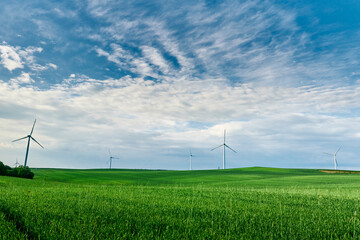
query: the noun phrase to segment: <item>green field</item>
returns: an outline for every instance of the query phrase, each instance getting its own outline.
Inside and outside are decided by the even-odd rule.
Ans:
[[[348,173],[326,173],[315,170],[293,169],[245,168],[240,169],[197,171],[112,170],[74,170],[52,169],[34,169],[35,176],[33,180],[5,177],[0,177],[0,239],[225,239],[360,239],[360,174]]]

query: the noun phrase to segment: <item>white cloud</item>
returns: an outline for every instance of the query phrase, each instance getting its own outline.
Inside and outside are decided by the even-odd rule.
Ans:
[[[55,7],[53,10],[57,15],[63,18],[67,18],[72,19],[76,17],[77,17],[77,12],[72,9],[59,8]]]
[[[191,38],[185,37],[182,39],[178,39],[172,36],[173,31],[167,29],[165,23],[161,21],[155,21],[150,19],[146,21],[146,23],[153,33],[155,38],[159,40],[163,45],[166,50],[173,56],[177,59],[181,68],[180,74],[184,75],[188,75],[194,72],[194,67],[196,59],[190,58],[185,55],[192,55],[192,52],[187,52],[190,51],[196,50],[191,48],[193,39]]]
[[[38,64],[34,55],[43,51],[43,48],[30,46],[31,47],[22,48],[18,46],[14,47],[7,44],[8,43],[3,43],[3,45],[0,45],[0,57],[1,59],[0,63],[6,68],[10,71],[12,71],[19,68],[23,70],[26,66],[32,71],[40,72],[45,70],[52,69],[56,70],[57,66],[53,63],[49,63],[45,65]]]
[[[54,68],[52,69],[57,70],[58,66],[52,63],[48,63],[46,66],[50,67],[48,68]]]
[[[37,135],[50,151],[64,151],[84,154],[84,159],[92,159],[88,166],[99,166],[93,158],[102,149],[114,146],[121,153],[132,152],[131,156],[139,161],[152,151],[157,150],[159,155],[169,145],[174,152],[192,146],[209,157],[208,148],[219,143],[224,128],[228,129],[228,140],[232,147],[244,153],[259,151],[263,154],[274,154],[296,148],[295,153],[307,154],[324,151],[325,146],[331,148],[345,138],[348,146],[359,140],[360,132],[359,118],[355,115],[346,117],[340,115],[346,108],[349,114],[353,109],[360,109],[360,86],[346,87],[306,87],[302,88],[284,87],[271,87],[254,84],[247,84],[232,86],[224,86],[221,81],[191,81],[184,79],[179,81],[156,83],[138,78],[125,77],[120,79],[97,80],[74,74],[71,82],[65,82],[46,90],[38,90],[34,88],[9,85],[3,82],[0,85],[0,100],[2,109],[10,108],[21,115],[13,120],[15,125],[26,125],[25,120],[18,120],[27,118],[30,123],[35,113],[42,124],[41,130],[37,130]],[[7,135],[9,141],[24,134],[25,130],[17,129]],[[154,162],[152,167],[162,167]],[[64,167],[60,162],[55,166]],[[128,163],[128,167],[137,167]],[[25,81],[27,74],[23,74]],[[5,120],[0,119],[0,124]]]
[[[42,48],[38,47],[31,47],[33,46],[23,49],[25,50],[19,49],[19,51],[18,52],[22,59],[23,59],[24,63],[26,63],[29,68],[36,71],[42,71],[48,68],[46,67],[36,63],[34,55],[36,53],[40,53],[44,50]]]
[[[15,78],[10,79],[11,83],[20,84],[29,84],[35,82],[32,78],[31,78],[29,73],[21,72],[21,75]]]
[[[20,56],[17,52],[19,51],[19,47],[14,47],[7,45],[0,45],[1,60],[1,64],[10,71],[11,71],[18,68],[24,68],[22,60]]]
[[[147,46],[143,46],[141,49],[146,58],[149,59],[150,63],[151,63],[156,66],[159,67],[162,72],[167,73],[169,72],[169,67],[165,60],[162,56],[158,50],[152,47]]]
[[[105,50],[98,48],[94,50],[97,52],[98,56],[105,56],[108,60],[109,61],[113,62],[118,65],[121,69],[128,70],[129,70],[136,74],[140,74],[140,76],[147,76],[158,77],[158,75],[154,72],[152,67],[151,67],[146,59],[142,57],[138,57],[134,55],[129,51],[124,50],[122,47],[117,44],[111,44],[112,51],[111,53],[104,51]],[[158,63],[156,64],[160,64],[162,63]]]
[[[111,46],[113,50],[113,53],[111,54],[103,50],[104,49],[97,48],[96,51],[98,54],[98,56],[103,56],[107,57],[108,60],[117,64],[120,66],[124,66],[129,58],[129,56],[126,56],[126,54],[124,50],[118,45],[116,44],[112,44]]]

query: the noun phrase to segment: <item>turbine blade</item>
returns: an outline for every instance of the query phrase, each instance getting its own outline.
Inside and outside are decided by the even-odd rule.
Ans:
[[[222,144],[218,146],[210,150],[212,151],[218,148],[223,146],[225,144]]]
[[[191,156],[192,155],[191,148],[189,148],[189,152]]]
[[[14,142],[24,139],[28,138],[28,136],[21,138],[11,141]]]
[[[117,157],[116,157],[112,157],[112,159],[121,159]]]
[[[36,119],[35,119],[32,129],[30,135],[31,136],[33,132],[36,121]]]
[[[43,148],[45,148],[31,136],[29,137],[33,140],[39,145]]]
[[[224,129],[224,145],[225,143],[226,133],[226,129]]]
[[[108,149],[108,151],[111,158],[112,155],[110,149]]]
[[[340,148],[335,152],[335,155],[338,153],[342,146],[338,147]]]
[[[237,152],[227,145],[225,143],[225,146],[234,152],[237,153]]]
[[[322,153],[325,154],[333,156],[334,154],[329,153],[325,152]]]

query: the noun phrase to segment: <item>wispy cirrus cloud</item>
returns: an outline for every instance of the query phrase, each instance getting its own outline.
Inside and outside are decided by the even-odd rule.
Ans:
[[[313,42],[312,38],[315,34],[308,29],[302,28],[298,21],[299,12],[273,3],[256,1],[234,2],[229,1],[219,4],[214,8],[205,2],[198,2],[190,7],[186,1],[182,3],[175,9],[172,4],[163,4],[154,12],[150,14],[149,10],[160,4],[155,2],[144,8],[134,3],[127,3],[122,6],[129,11],[119,13],[114,10],[119,3],[110,1],[105,3],[94,1],[89,1],[89,13],[108,24],[99,31],[103,33],[102,44],[106,45],[110,42],[116,42],[121,47],[130,43],[136,49],[140,49],[144,46],[149,47],[161,54],[169,62],[166,74],[157,77],[194,76],[203,79],[214,77],[226,78],[232,82],[262,82],[266,84],[306,85],[315,83],[320,85],[326,82],[335,83],[350,77],[345,74],[350,69],[354,69],[359,59],[352,49],[357,47],[352,43],[341,51],[335,51],[316,53],[317,49],[326,48],[329,44],[335,44],[347,38],[341,33],[321,36],[327,41]],[[339,59],[335,67],[332,61],[333,58]],[[149,65],[155,72],[159,66]],[[136,55],[138,51],[130,53]],[[162,13],[157,15],[157,10]]]
[[[111,44],[112,51],[111,52],[107,52],[100,48],[96,49],[98,56],[105,56],[109,61],[113,62],[119,66],[121,70],[130,71],[134,74],[140,74],[140,76],[152,76],[156,77],[157,76],[149,64],[142,56],[138,56],[138,57],[131,54],[131,52],[127,51],[122,48],[117,44]]]
[[[167,74],[169,71],[169,65],[159,51],[155,48],[147,46],[142,46],[141,49],[145,58],[149,59],[148,60],[154,67],[159,69],[162,73]]]

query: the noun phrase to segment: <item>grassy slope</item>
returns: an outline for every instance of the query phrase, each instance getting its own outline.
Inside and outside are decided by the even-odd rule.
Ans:
[[[192,186],[200,184],[206,186],[225,186],[238,187],[242,186],[259,187],[275,187],[296,186],[309,187],[313,186],[317,188],[335,186],[345,185],[348,187],[353,184],[360,185],[360,174],[336,174],[326,173],[311,169],[289,169],[269,168],[254,167],[250,168],[219,170],[183,171],[142,170],[108,169],[81,170],[63,169],[34,169],[35,176],[35,180],[85,184],[126,185],[171,185]]]
[[[333,174],[323,173],[315,170],[256,168],[200,171],[159,171],[137,170],[85,170],[39,169],[35,170],[35,180],[30,180],[0,177],[0,210],[9,222],[10,234],[24,236],[19,232],[15,231],[13,226],[23,226],[21,231],[34,238],[55,239],[92,239],[116,238],[211,239],[217,238],[228,239],[288,239],[358,238],[360,233],[360,221],[358,215],[360,211],[360,174]],[[0,226],[0,234],[5,228]]]

